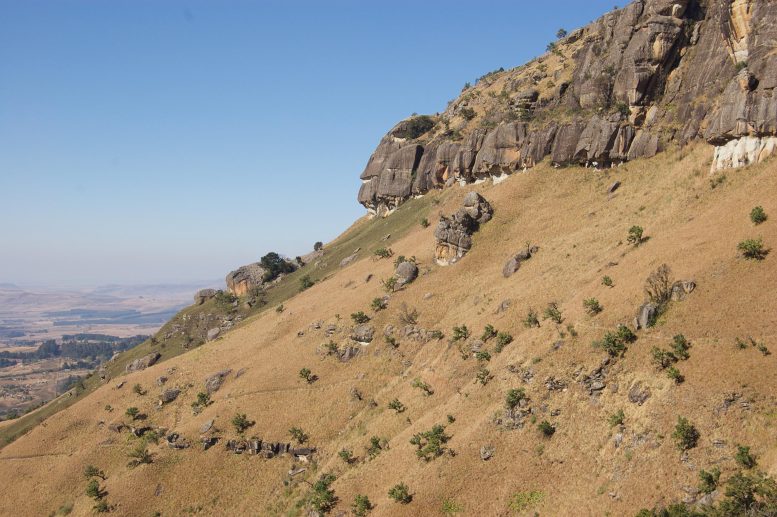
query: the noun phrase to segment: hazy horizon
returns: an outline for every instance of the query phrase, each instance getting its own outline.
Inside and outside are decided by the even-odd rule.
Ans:
[[[222,278],[231,270],[273,250],[291,257],[309,252],[315,240],[330,241],[366,212],[356,201],[360,173],[384,132],[413,112],[436,113],[459,94],[461,86],[496,68],[518,66],[544,52],[558,29],[583,26],[613,6],[611,2],[556,0],[550,18],[547,5],[493,0],[474,10],[468,2],[381,3],[346,0],[331,2],[141,2],[121,1],[13,2],[0,0],[0,241],[0,282],[77,286],[112,284],[176,283]]]

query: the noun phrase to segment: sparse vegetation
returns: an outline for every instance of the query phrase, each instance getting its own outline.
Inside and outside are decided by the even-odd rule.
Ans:
[[[301,428],[294,426],[289,429],[289,435],[300,445],[306,443],[309,437]]]
[[[379,438],[378,436],[372,436],[370,439],[370,445],[366,447],[366,451],[369,458],[373,459],[379,455],[384,449],[388,448],[388,442]]]
[[[250,427],[254,424],[250,421],[245,413],[236,413],[233,417],[231,421],[232,424],[238,434],[241,435]]]
[[[459,341],[467,340],[470,336],[470,332],[466,325],[462,325],[460,326],[454,326],[452,330],[452,339],[454,342]]]
[[[416,325],[420,316],[419,310],[410,307],[403,302],[399,309],[398,314],[400,322],[406,325]]]
[[[627,242],[635,247],[641,245],[644,241],[644,235],[643,237],[644,230],[642,227],[634,225],[630,228],[628,232],[627,238]]]
[[[366,323],[370,321],[370,317],[366,315],[363,311],[359,311],[351,314],[351,319],[357,324],[362,324]]]
[[[684,377],[676,367],[672,366],[667,369],[667,374],[668,378],[672,380],[677,384],[681,384],[685,380]]]
[[[420,225],[424,228],[428,228],[430,225],[430,223],[428,219],[426,218],[422,218],[420,222]]]
[[[404,483],[400,483],[393,486],[388,492],[388,496],[393,500],[398,503],[403,504],[408,504],[412,501],[412,496],[410,495],[408,486]]]
[[[143,388],[141,384],[137,383],[133,386],[132,391],[137,395],[142,396],[146,394],[146,392]]]
[[[601,341],[594,341],[593,346],[596,348],[600,348],[607,352],[612,357],[617,357],[621,356],[625,353],[628,344],[632,343],[636,340],[636,336],[629,328],[624,325],[619,325],[616,331],[607,332]]]
[[[507,409],[511,410],[518,406],[522,400],[527,399],[526,394],[524,388],[516,388],[508,390],[508,391],[505,397],[505,405]]]
[[[125,411],[125,415],[135,420],[137,419],[140,413],[139,409],[138,408],[133,406],[134,407],[130,407]]]
[[[354,517],[365,517],[370,511],[373,507],[367,495],[355,495],[354,502],[351,507]]]
[[[442,455],[445,451],[445,445],[451,437],[445,434],[445,426],[437,423],[431,430],[415,434],[409,442],[417,447],[416,453],[419,458],[428,462]]]
[[[406,410],[406,406],[397,398],[394,398],[393,400],[389,402],[388,407],[389,409],[393,410],[398,414],[403,412]]]
[[[340,457],[342,461],[348,464],[352,463],[354,460],[353,454],[351,450],[347,449],[343,449],[338,452],[338,456]]]
[[[551,437],[556,432],[556,428],[551,423],[546,420],[544,420],[538,424],[538,428],[542,434],[546,437]]]
[[[498,332],[497,331],[492,325],[488,324],[487,324],[484,329],[481,339],[482,341],[486,342],[492,338],[497,336]]]
[[[757,463],[755,456],[750,452],[750,446],[737,445],[737,451],[735,455],[735,459],[738,465],[743,468],[747,469],[751,469],[755,467]]]
[[[317,378],[312,372],[309,368],[303,368],[299,371],[298,375],[299,377],[309,384],[311,384],[317,380]]]
[[[318,241],[314,244],[313,248],[315,252],[320,251],[324,248],[323,242],[319,241]]]
[[[710,180],[710,188],[713,189],[713,190],[722,185],[726,182],[727,178],[728,177],[724,174],[718,174],[711,179]]]
[[[544,312],[544,319],[549,319],[558,324],[562,324],[563,320],[562,314],[558,306],[555,302],[549,303]]]
[[[709,494],[713,492],[717,489],[721,472],[716,466],[708,471],[700,469],[699,476],[700,480],[699,487],[699,491],[706,494]]]
[[[594,316],[602,312],[603,308],[600,303],[596,298],[588,298],[583,301],[583,305],[586,313],[590,316]]]
[[[381,247],[374,251],[374,255],[379,259],[384,258],[389,258],[394,255],[393,254],[393,250],[390,248]]]
[[[738,244],[737,248],[745,259],[760,261],[765,259],[769,252],[765,247],[762,238],[756,239],[748,239],[743,241]]]
[[[323,474],[313,485],[310,500],[310,505],[316,512],[327,513],[333,508],[337,501],[334,491],[331,489],[331,485],[337,478],[332,474]]]
[[[513,337],[511,334],[504,332],[498,332],[496,342],[494,349],[496,353],[500,353],[503,349],[513,341]]]
[[[659,306],[659,310],[671,299],[672,281],[671,270],[667,264],[663,264],[649,275],[646,281],[644,290],[649,300]]]
[[[484,367],[480,367],[476,375],[476,381],[482,385],[486,385],[493,377],[488,369]]]
[[[609,276],[603,276],[602,281],[602,285],[606,286],[607,287],[613,287],[614,285],[614,283],[611,277]]]
[[[700,436],[696,428],[685,417],[678,417],[677,423],[671,437],[674,439],[677,448],[682,451],[688,450],[694,448],[696,445]]]
[[[491,356],[489,352],[485,350],[479,350],[475,355],[477,361],[482,362],[488,362],[491,360]]]
[[[373,299],[371,303],[371,307],[374,312],[378,312],[387,308],[388,304],[386,300],[385,299],[380,297],[377,297]]]
[[[397,283],[397,277],[392,276],[380,281],[385,292],[389,293],[393,293],[395,291]]]
[[[128,467],[133,468],[143,464],[148,464],[152,463],[153,459],[152,455],[148,450],[145,442],[141,442],[133,449],[128,453],[128,457],[132,460],[128,463]]]
[[[441,512],[445,515],[449,515],[447,516],[454,515],[460,513],[464,511],[463,506],[455,501],[450,499],[447,499],[443,501],[441,508]]]
[[[105,480],[106,476],[104,472],[95,466],[93,465],[87,465],[84,469],[83,473],[85,478],[89,479],[95,477]]]
[[[624,410],[620,409],[609,416],[608,421],[611,427],[619,426],[624,424],[625,419],[625,415]]]
[[[514,512],[524,512],[528,509],[542,502],[545,496],[544,492],[538,491],[529,491],[527,492],[520,492],[513,495],[510,501],[509,506],[510,510]]]
[[[561,28],[557,31],[556,36],[558,39],[562,39],[566,37],[568,34],[567,30],[563,29],[565,28]]]
[[[422,390],[426,396],[430,396],[434,393],[430,385],[423,381],[419,378],[415,378],[412,382],[412,387]]]
[[[526,316],[523,320],[523,325],[528,328],[540,327],[540,323],[536,311],[531,308],[527,312]]]
[[[306,275],[299,279],[299,288],[300,292],[308,289],[314,285],[316,283],[311,279],[310,275]]]

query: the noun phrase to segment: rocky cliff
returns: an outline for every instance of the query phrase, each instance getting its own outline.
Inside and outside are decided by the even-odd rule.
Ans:
[[[700,138],[712,145],[713,171],[759,162],[777,149],[777,2],[766,0],[636,0],[624,8],[612,11],[595,22],[548,46],[548,53],[523,66],[486,74],[448,105],[446,110],[433,116],[417,116],[400,122],[381,140],[363,172],[358,201],[372,212],[386,215],[409,197],[454,184],[500,178],[548,159],[557,165],[578,164],[605,167],[640,158],[650,157],[672,145],[683,145]]]

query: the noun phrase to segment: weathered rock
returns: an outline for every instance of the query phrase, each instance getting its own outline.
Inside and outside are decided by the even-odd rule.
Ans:
[[[454,263],[461,259],[469,250],[472,244],[472,234],[479,229],[479,225],[489,221],[493,214],[493,209],[487,201],[475,192],[469,192],[465,198],[463,207],[449,218],[442,215],[434,234],[436,242],[435,251],[435,261],[440,265],[446,266]]]
[[[659,305],[649,302],[644,304],[640,307],[634,320],[634,326],[637,330],[646,328],[653,324],[658,314]]]
[[[480,450],[480,454],[481,460],[486,461],[487,461],[492,458],[495,451],[495,448],[491,445],[483,445]]]
[[[134,360],[128,364],[125,368],[125,372],[133,372],[143,370],[151,366],[157,362],[161,356],[161,354],[157,352],[153,352],[140,358]]]
[[[195,294],[194,299],[195,304],[200,305],[204,303],[208,300],[216,296],[217,292],[215,289],[201,289]]]
[[[168,378],[165,376],[161,376],[156,379],[156,382],[158,386],[162,386],[167,382]]]
[[[353,330],[351,334],[351,339],[357,342],[364,344],[368,344],[373,340],[374,334],[374,327],[367,324],[363,324],[361,325],[357,325]]]
[[[628,397],[631,402],[640,406],[644,404],[651,395],[650,389],[642,384],[641,381],[638,381],[632,385],[628,393]]]
[[[226,378],[232,371],[231,369],[225,369],[210,375],[205,379],[204,384],[204,388],[208,395],[211,395],[219,390],[223,384],[223,383]]]
[[[677,281],[672,285],[671,294],[671,299],[674,301],[680,301],[684,300],[686,296],[694,291],[696,287],[695,281]]]
[[[214,419],[209,419],[211,420],[206,421],[200,428],[199,430],[200,434],[205,434],[209,432],[212,428],[214,424]]]
[[[527,248],[517,253],[509,259],[503,268],[502,273],[505,278],[509,278],[513,274],[519,270],[521,265],[524,261],[528,260],[540,249],[536,246],[527,246]]]
[[[236,296],[245,296],[252,288],[264,286],[264,278],[266,271],[259,262],[243,266],[234,271],[230,272],[226,277],[226,284],[229,291]]]
[[[397,286],[401,287],[411,283],[417,278],[419,272],[418,267],[414,262],[408,261],[402,261],[397,267],[394,275],[397,280]]]
[[[621,182],[619,181],[615,181],[608,189],[608,194],[612,194],[621,186]]]
[[[216,327],[208,330],[206,335],[207,341],[211,341],[215,339],[219,336],[221,332],[220,328]]]
[[[349,265],[354,262],[357,258],[358,256],[358,252],[357,252],[345,258],[340,262],[339,267],[343,268]]]
[[[180,390],[176,388],[168,388],[163,391],[160,397],[160,403],[164,404],[172,402],[177,398],[180,393]]]

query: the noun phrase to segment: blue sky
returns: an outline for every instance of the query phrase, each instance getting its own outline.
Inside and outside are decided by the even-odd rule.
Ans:
[[[495,68],[517,66],[541,53],[560,27],[570,29],[585,25],[614,6],[601,0],[497,1],[424,0],[238,1],[118,0],[72,1],[0,0],[0,282],[83,285],[216,279],[272,250],[293,256],[307,252],[315,241],[332,239],[365,212],[356,201],[360,173],[380,137],[396,122],[414,112],[431,113],[443,110],[464,84]]]

